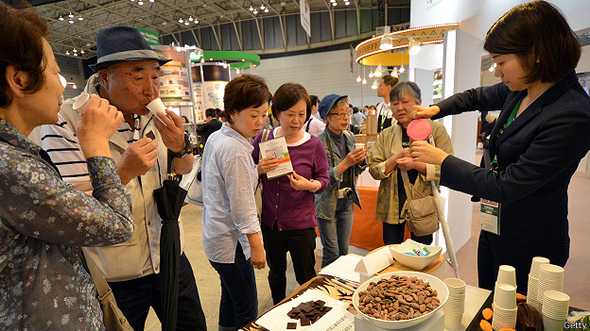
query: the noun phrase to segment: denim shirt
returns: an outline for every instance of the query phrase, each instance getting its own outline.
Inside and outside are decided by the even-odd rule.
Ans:
[[[0,120],[0,220],[0,311],[0,330],[103,330],[102,314],[93,282],[82,263],[80,246],[96,246],[117,244],[129,239],[133,231],[130,200],[117,174],[115,165],[111,158],[97,157],[88,159],[88,167],[92,181],[94,198],[74,189],[70,184],[64,182],[50,163],[45,153],[5,121]]]
[[[203,200],[203,233],[205,253],[210,261],[221,263],[234,263],[236,247],[239,241],[246,259],[250,259],[250,247],[246,235],[260,232],[260,225],[258,219],[255,201],[255,191],[258,180],[258,175],[256,167],[251,155],[253,148],[250,141],[229,126],[224,124],[223,128],[209,136],[205,146],[201,165]]]

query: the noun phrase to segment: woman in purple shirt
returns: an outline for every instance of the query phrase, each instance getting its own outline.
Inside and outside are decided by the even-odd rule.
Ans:
[[[314,193],[323,189],[329,184],[328,164],[325,151],[320,141],[305,131],[304,126],[311,114],[310,99],[304,87],[298,84],[287,83],[278,88],[272,100],[272,115],[279,121],[280,126],[271,131],[260,133],[254,140],[253,158],[257,163],[263,190],[262,197],[262,230],[267,259],[270,270],[268,277],[274,305],[286,297],[286,253],[290,253],[298,283],[302,284],[315,276],[315,237],[316,217],[314,201]],[[265,174],[276,167],[279,162],[275,159],[259,160],[259,143],[263,140],[277,138],[285,137],[294,172],[288,175],[270,179]]]

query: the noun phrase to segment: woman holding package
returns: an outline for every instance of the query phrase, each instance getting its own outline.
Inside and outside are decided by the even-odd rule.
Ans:
[[[257,318],[258,306],[256,284],[253,267],[262,270],[265,266],[265,256],[256,209],[254,193],[258,182],[257,170],[251,156],[252,148],[250,141],[264,125],[271,95],[265,82],[259,77],[252,75],[242,75],[233,79],[226,85],[224,93],[224,111],[227,121],[221,129],[210,135],[205,146],[201,164],[203,200],[203,227],[204,249],[211,264],[219,275],[221,284],[221,296],[219,314],[219,329],[223,331],[237,330]]]
[[[422,142],[414,142],[411,147],[411,156],[416,160],[441,166],[441,185],[481,198],[482,210],[481,217],[482,229],[479,240],[478,255],[479,287],[493,289],[500,265],[507,264],[516,267],[518,292],[526,293],[531,260],[535,255],[549,258],[551,263],[564,266],[569,256],[569,243],[567,209],[567,188],[580,160],[590,148],[590,99],[580,85],[574,71],[580,56],[580,46],[566,20],[554,6],[544,1],[535,1],[514,7],[498,20],[487,33],[484,48],[491,54],[496,66],[495,75],[503,80],[501,84],[473,89],[452,96],[436,105],[417,108],[417,116],[437,118],[469,111],[503,109],[491,134],[488,151],[484,156],[483,167],[478,167]]]
[[[291,256],[297,281],[301,285],[315,276],[315,239],[316,213],[314,205],[314,193],[326,188],[329,181],[326,156],[320,140],[306,132],[304,127],[311,114],[310,99],[305,89],[299,84],[286,83],[282,85],[275,93],[272,100],[272,113],[281,125],[272,130],[263,130],[254,141],[253,159],[258,161],[258,168],[261,175],[262,193],[262,230],[267,258],[270,270],[268,278],[275,305],[286,297],[286,255],[288,251]],[[262,159],[259,143],[284,136],[293,170],[291,174],[272,178],[272,172],[279,164],[279,160],[270,158]]]
[[[63,98],[63,92],[66,84],[47,39],[47,25],[30,10],[15,10],[0,2],[0,165],[0,241],[2,245],[0,255],[0,330],[29,330],[48,329],[71,330],[104,330],[101,310],[94,285],[83,264],[80,246],[100,246],[116,244],[130,240],[133,230],[130,201],[117,173],[117,169],[109,150],[109,138],[123,122],[123,115],[106,100],[92,96],[85,109],[77,135],[87,163],[93,186],[93,197],[74,189],[63,181],[46,152],[26,138],[32,130],[39,125],[55,123]]]
[[[330,94],[322,99],[319,108],[320,115],[326,123],[326,129],[319,137],[326,151],[329,164],[330,183],[326,190],[316,197],[316,207],[322,245],[323,246],[322,267],[327,265],[336,260],[339,256],[348,254],[349,243],[352,229],[353,215],[352,204],[357,204],[360,208],[360,201],[356,186],[357,178],[366,166],[366,150],[364,146],[356,148],[354,135],[348,129],[352,113],[349,107],[348,97],[334,94]]]
[[[421,104],[421,92],[417,84],[410,82],[400,82],[390,92],[391,110],[397,123],[383,130],[379,135],[375,144],[369,151],[369,171],[374,179],[380,180],[377,202],[376,219],[383,223],[383,239],[385,244],[400,244],[403,240],[406,223],[410,230],[412,239],[418,242],[429,245],[433,239],[433,234],[438,228],[438,221],[433,198],[431,181],[439,180],[440,167],[419,162],[414,162],[409,155],[409,149],[410,139],[407,132],[408,126],[412,120],[413,107]],[[432,140],[436,146],[452,155],[452,147],[450,139],[444,127],[441,123],[429,121],[432,128]]]

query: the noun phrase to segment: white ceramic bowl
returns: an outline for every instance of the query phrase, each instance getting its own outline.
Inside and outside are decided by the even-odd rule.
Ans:
[[[410,271],[397,271],[375,276],[361,284],[354,293],[352,299],[354,307],[360,315],[363,318],[369,321],[379,328],[391,330],[394,329],[402,329],[417,325],[429,319],[433,314],[444,306],[448,300],[449,292],[447,285],[443,281],[436,277],[425,273]],[[416,277],[429,283],[432,288],[437,291],[437,297],[440,303],[440,305],[432,311],[419,317],[407,320],[397,321],[378,319],[363,313],[359,307],[359,296],[360,292],[365,291],[369,284],[377,282],[382,279],[389,279],[392,275],[411,277]]]
[[[431,245],[424,245],[415,241],[409,239],[400,244],[390,245],[390,249],[393,257],[401,264],[415,270],[422,270],[428,266],[441,254],[442,248],[437,246]],[[405,253],[414,249],[419,249],[420,251],[422,247],[426,247],[430,252],[430,254],[426,256],[416,256],[406,255]]]

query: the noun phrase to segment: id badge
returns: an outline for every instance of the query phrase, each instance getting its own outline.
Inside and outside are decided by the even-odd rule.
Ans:
[[[500,213],[501,207],[500,203],[488,200],[481,199],[480,210],[480,221],[482,229],[483,230],[500,236]]]

